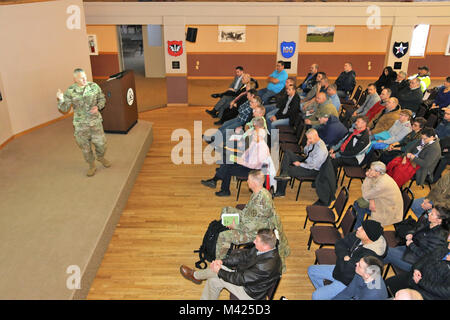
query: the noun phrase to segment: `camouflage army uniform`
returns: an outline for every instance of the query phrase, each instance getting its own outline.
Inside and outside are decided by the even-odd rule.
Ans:
[[[64,94],[64,102],[58,101],[58,109],[66,113],[73,104],[74,112],[73,123],[75,131],[74,132],[75,139],[82,152],[85,159],[90,164],[94,162],[95,158],[92,150],[91,143],[94,145],[97,159],[103,158],[106,148],[106,138],[103,130],[102,119],[100,112],[93,114],[89,112],[95,105],[99,110],[103,109],[106,101],[105,97],[100,88],[96,83],[88,82],[84,89],[76,84],[71,85]]]
[[[241,244],[255,241],[258,230],[267,228],[270,229],[277,229],[280,238],[279,251],[282,260],[283,274],[286,270],[285,259],[290,253],[287,239],[284,234],[281,222],[275,210],[271,194],[267,189],[263,188],[260,192],[252,194],[250,199],[245,208],[241,210],[231,207],[226,207],[222,209],[222,213],[239,213],[240,221],[234,230],[227,230],[220,233],[217,240],[216,249],[216,259],[222,259],[226,256],[231,244]]]

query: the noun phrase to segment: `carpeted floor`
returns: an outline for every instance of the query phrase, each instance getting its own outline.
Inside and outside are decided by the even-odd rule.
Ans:
[[[140,120],[127,135],[108,134],[107,139],[110,152],[105,155],[112,163],[112,167],[105,169],[98,163],[96,176],[89,178],[85,175],[87,166],[73,137],[72,119],[68,118],[15,139],[0,151],[0,224],[0,251],[2,255],[0,266],[0,299],[68,299],[85,297],[108,244],[146,154],[152,142],[152,123]],[[69,266],[79,266],[82,275],[81,290],[76,291],[67,289],[66,282],[70,275],[66,271]]]

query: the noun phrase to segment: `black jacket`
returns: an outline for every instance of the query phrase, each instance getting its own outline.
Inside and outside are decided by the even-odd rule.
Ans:
[[[435,249],[446,244],[448,235],[448,231],[444,230],[440,225],[430,229],[430,222],[426,219],[422,219],[423,223],[418,223],[415,230],[411,232],[413,235],[412,242],[406,249],[402,259],[407,262],[413,264],[419,261],[419,259],[423,257],[427,254],[431,252]]]
[[[362,258],[366,256],[373,256],[383,260],[386,255],[387,255],[388,245],[383,236],[382,236],[375,242],[369,245],[360,246],[361,240],[356,237],[356,232],[351,232],[344,238],[338,240],[335,245],[335,252],[337,257],[336,261],[336,265],[333,271],[333,278],[343,283],[347,286],[349,285],[355,275],[355,265]],[[344,261],[344,256],[350,256],[350,261]]]
[[[317,82],[317,74],[319,73],[315,73],[309,80],[308,77],[311,76],[311,73],[308,73],[304,80],[300,85],[299,87],[302,88],[302,89],[305,94],[308,93]],[[301,87],[305,86],[304,87],[304,88]]]
[[[440,159],[441,153],[441,149],[438,137],[434,143],[425,145],[421,151],[418,154],[412,161],[414,163],[420,166],[420,169],[415,173],[416,181],[417,185],[424,185],[427,176],[430,176],[430,180],[433,181],[433,174],[436,167]],[[416,154],[418,151],[417,147],[421,145],[422,140],[420,139],[408,146],[405,150],[405,155],[408,153]]]
[[[409,281],[410,287],[415,289],[421,293],[422,297],[426,300],[446,300],[450,299],[450,262],[442,259],[449,253],[448,245],[446,244],[434,249],[433,251],[424,256],[414,264]],[[421,272],[422,277],[418,284],[414,282],[412,277],[414,268]]]
[[[409,90],[409,83],[407,80],[403,80],[400,82],[395,81],[391,84],[390,88],[392,92],[390,97],[394,97],[398,98],[398,96],[401,92]]]
[[[281,260],[277,249],[258,255],[255,247],[245,250],[234,250],[231,255],[223,260],[223,265],[236,270],[236,272],[228,272],[223,269],[219,270],[218,277],[228,282],[238,286],[243,286],[246,293],[251,297],[257,300],[265,299],[267,292],[278,280],[281,275]]]
[[[334,199],[335,201],[335,195],[337,187],[336,184],[336,175],[330,157],[328,157],[321,167],[318,174],[315,179],[315,183],[316,187],[315,189],[321,203],[326,206],[329,206]]]
[[[402,109],[408,109],[415,113],[417,112],[422,103],[423,95],[423,94],[420,87],[412,90],[410,89],[399,92],[398,97],[399,103]]]
[[[367,146],[370,142],[370,137],[369,132],[366,128],[366,130],[358,134],[353,136],[346,146],[343,152],[340,151],[340,147],[345,141],[352,133],[350,130],[341,140],[336,146],[332,146],[336,153],[339,152],[340,156],[344,158],[350,158],[355,157],[363,151]]]
[[[282,101],[281,101],[277,104],[278,112],[274,116],[278,119],[277,120],[289,118],[291,119],[296,118],[295,112],[296,113],[300,112],[300,98],[299,96],[296,92],[288,106],[288,111],[283,116],[283,110],[285,109],[287,101],[288,101],[288,95],[285,96]]]
[[[336,80],[335,84],[337,85],[337,89],[345,92],[350,95],[353,91],[355,87],[356,83],[356,74],[353,70],[349,72],[342,71]]]
[[[390,70],[387,76],[385,74],[383,68],[383,71],[379,78],[375,83],[377,89],[377,93],[380,94],[383,88],[391,88],[392,85],[395,81],[397,77],[397,73],[391,69]]]

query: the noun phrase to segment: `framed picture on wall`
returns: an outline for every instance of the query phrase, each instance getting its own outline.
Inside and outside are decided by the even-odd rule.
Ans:
[[[92,55],[98,55],[98,50],[97,39],[95,34],[88,34],[88,38],[89,54]]]
[[[246,42],[246,27],[244,26],[218,26],[218,42]]]
[[[335,26],[322,26],[308,25],[307,28],[307,37],[306,41],[309,42],[333,42],[334,38]]]
[[[445,55],[448,56],[450,55],[450,35],[449,35],[446,48]]]

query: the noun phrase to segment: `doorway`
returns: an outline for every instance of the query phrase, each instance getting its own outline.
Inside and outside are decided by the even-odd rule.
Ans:
[[[123,68],[125,70],[133,70],[135,74],[138,74],[145,77],[145,72],[144,49],[143,44],[142,25],[119,25],[119,36],[121,48]]]

